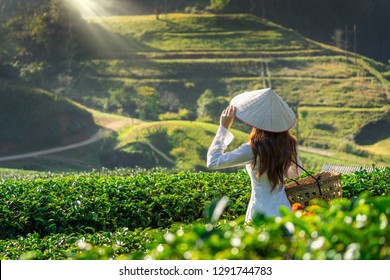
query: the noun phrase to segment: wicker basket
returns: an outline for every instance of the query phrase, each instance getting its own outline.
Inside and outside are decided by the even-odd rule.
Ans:
[[[334,172],[323,172],[307,177],[289,183],[285,185],[286,194],[289,200],[291,205],[295,203],[301,203],[304,207],[308,206],[311,199],[320,199],[328,201],[334,198],[342,197],[341,174]]]

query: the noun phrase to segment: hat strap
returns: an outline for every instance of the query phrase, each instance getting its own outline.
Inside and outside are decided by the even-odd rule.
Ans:
[[[290,160],[294,163],[304,171],[311,177],[316,180],[317,186],[319,190],[320,195],[322,195],[322,191],[320,185],[320,179],[321,175],[320,174],[317,178],[312,175],[300,165],[292,159]]]

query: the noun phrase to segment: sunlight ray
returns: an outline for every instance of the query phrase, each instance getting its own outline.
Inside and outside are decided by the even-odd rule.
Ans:
[[[73,6],[77,8],[82,16],[83,17],[98,17],[105,16],[109,15],[109,11],[102,5],[95,0],[65,0],[67,1]]]
[[[110,24],[112,24],[112,9],[113,9],[111,1],[87,0],[65,0],[79,11],[81,15],[89,24],[85,25],[85,34],[88,41],[91,42],[92,49],[98,54],[108,58],[114,54],[118,55],[119,54],[127,55],[130,49],[139,48],[130,38],[126,38],[110,31]],[[114,7],[117,9],[121,7]]]

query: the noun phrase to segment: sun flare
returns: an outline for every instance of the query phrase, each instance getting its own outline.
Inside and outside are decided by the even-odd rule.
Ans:
[[[106,16],[109,14],[108,10],[104,7],[103,3],[106,3],[111,1],[101,2],[103,1],[93,0],[65,0],[67,1],[73,6],[78,9],[82,17],[86,18],[91,17],[95,17]]]

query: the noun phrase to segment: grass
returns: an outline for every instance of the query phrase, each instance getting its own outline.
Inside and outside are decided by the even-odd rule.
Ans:
[[[133,125],[137,124],[142,123],[142,121],[137,119],[126,117],[122,115],[121,115],[106,113],[88,108],[86,108],[92,115],[94,122],[98,125],[116,130],[116,128],[121,128],[121,127],[126,125],[127,124]]]
[[[390,144],[390,139],[387,139],[380,141],[372,145],[370,145],[360,146],[360,148],[374,154],[379,156],[383,156],[390,157],[390,148],[389,150]]]
[[[87,112],[92,116],[94,124],[106,129],[100,131],[101,139],[95,143],[78,148],[72,149],[62,152],[58,152],[37,157],[23,158],[23,159],[1,162],[1,166],[15,169],[16,168],[21,168],[26,170],[26,172],[33,172],[27,170],[43,171],[48,170],[58,172],[66,172],[74,170],[78,171],[82,171],[94,169],[99,169],[105,166],[104,157],[106,154],[110,154],[116,144],[117,131],[124,127],[141,123],[140,120],[128,118],[123,116],[105,113],[90,109],[75,103],[71,102],[73,104],[78,108]]]
[[[288,59],[275,61],[267,59],[233,58],[222,59],[212,58],[204,58],[202,59],[158,59],[150,61],[147,60],[135,63],[130,60],[95,60],[89,62],[89,67],[93,68],[96,76],[95,81],[101,84],[129,86],[139,83],[150,83],[158,86],[177,80],[185,82],[201,79],[207,74],[207,79],[197,82],[200,88],[197,93],[198,97],[206,87],[210,80],[219,81],[221,85],[215,90],[222,91],[224,87],[232,87],[234,91],[229,90],[229,95],[248,89],[263,86],[268,80],[277,91],[290,102],[295,102],[299,95],[300,104],[310,105],[360,107],[380,107],[387,102],[387,89],[379,84],[375,77],[369,77],[369,73],[352,65],[349,66],[341,62],[333,62],[328,59],[317,61],[301,61]],[[172,87],[168,90],[183,99],[183,94],[178,88]],[[264,69],[267,65],[269,73],[264,73]]]
[[[199,15],[169,14],[166,20],[155,20],[154,16],[137,16],[107,17],[103,19],[95,18],[88,19],[92,23],[97,23],[129,40],[139,39],[151,49],[157,49],[165,51],[204,50],[240,50],[244,49],[249,50],[279,50],[288,48],[292,50],[312,48],[316,48],[316,46],[299,37],[292,31],[253,16],[243,15],[227,15],[223,16],[215,15]]]
[[[380,119],[388,110],[385,108],[339,108],[335,107],[331,108],[327,107],[307,107],[303,106],[299,108],[298,120],[299,126],[300,136],[304,138],[324,138],[328,137],[333,138],[338,138],[342,137],[346,139],[358,133],[361,128],[370,122]]]
[[[120,141],[117,147],[118,150],[124,151],[130,155],[137,152],[137,147],[144,143],[144,147],[150,151],[145,143],[149,142],[153,144],[176,163],[170,166],[167,162],[161,162],[169,167],[175,167],[181,169],[196,169],[205,170],[205,163],[207,150],[217,130],[218,126],[214,124],[185,121],[161,121],[159,122],[152,122],[130,127],[122,132],[119,137]],[[324,156],[308,152],[300,152],[300,156],[306,169],[319,172],[326,163],[354,165],[370,165],[374,162],[382,166],[389,159],[383,158],[356,155],[333,149],[330,156]],[[235,139],[227,149],[230,150],[235,148],[247,141],[248,134],[232,129]],[[143,166],[148,165],[144,162],[138,162]],[[145,149],[144,154],[149,154]],[[146,162],[149,159],[145,157]],[[356,149],[360,148],[357,145]]]
[[[33,151],[77,142],[87,138],[97,131],[97,127],[93,121],[92,117],[86,110],[63,98],[61,98],[44,90],[11,83],[0,80],[0,124],[1,128],[0,135],[0,142],[1,146],[0,155],[9,155]]]
[[[204,65],[214,71],[215,75],[224,76],[215,71],[220,68],[229,68],[224,71],[230,76],[241,75],[248,76],[259,75],[262,64],[268,64],[272,76],[279,77],[310,78],[327,78],[331,79],[372,76],[369,72],[346,61],[341,57],[314,57],[310,56],[290,57],[279,57],[273,58],[267,55],[255,57],[241,57],[237,54],[238,57],[216,57],[188,58],[184,57],[178,58],[166,58],[142,59],[134,63],[133,59],[90,60],[85,65],[95,70],[95,75],[105,76],[150,77],[151,73],[155,77],[166,75],[166,70],[169,70],[170,75],[182,72],[182,68],[188,65],[192,67],[199,65]]]
[[[118,150],[131,154],[138,151],[137,147],[146,147],[143,151],[146,154],[151,153],[155,154],[152,160],[162,160],[161,155],[148,145],[150,144],[158,149],[166,157],[165,161],[172,160],[175,164],[167,167],[174,167],[182,169],[197,169],[204,170],[206,166],[206,158],[207,150],[218,128],[215,124],[187,121],[160,121],[154,122],[146,123],[131,127],[127,131],[123,131],[119,137],[120,141],[118,145]],[[241,143],[245,143],[248,134],[234,130],[235,139],[229,148],[236,147]],[[144,162],[138,162],[142,166],[148,165]],[[147,155],[144,161],[148,161]]]

